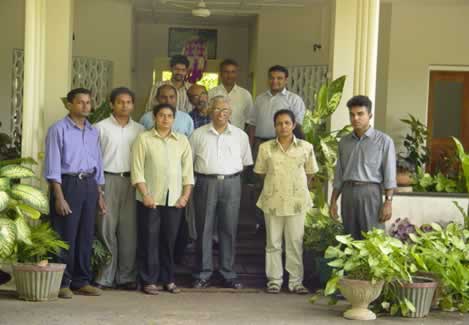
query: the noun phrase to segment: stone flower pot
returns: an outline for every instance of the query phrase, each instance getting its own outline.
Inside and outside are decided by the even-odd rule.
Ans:
[[[343,278],[339,282],[339,288],[343,296],[351,303],[352,307],[346,311],[343,315],[345,318],[353,320],[375,320],[377,315],[368,309],[369,304],[378,298],[382,290],[384,282],[380,281],[374,284],[370,281],[366,281]]]
[[[403,283],[397,286],[398,295],[402,298],[406,298],[413,304],[415,308],[415,312],[410,312],[405,316],[412,318],[418,318],[427,316],[429,314],[433,299],[435,295],[435,292],[438,286],[438,282],[432,278],[419,276],[412,276],[413,283]]]
[[[50,263],[46,265],[28,264],[19,263],[14,265],[13,266],[13,270],[18,296],[21,299],[29,301],[48,301],[57,299],[63,275],[66,265],[64,264],[58,264]]]

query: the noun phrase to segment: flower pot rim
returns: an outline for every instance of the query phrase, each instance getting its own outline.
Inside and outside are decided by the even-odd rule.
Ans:
[[[45,266],[41,266],[35,263],[13,263],[12,266],[14,271],[20,271],[41,272],[61,272],[65,270],[66,264],[58,263],[49,263]]]
[[[439,283],[434,279],[429,277],[423,276],[412,276],[413,281],[414,280],[423,280],[423,282],[405,282],[398,284],[403,288],[434,288],[438,287]]]
[[[339,280],[340,282],[345,281],[349,283],[358,284],[364,284],[377,285],[384,284],[384,281],[382,280],[377,281],[374,283],[373,284],[371,280],[363,280],[353,279],[346,277],[344,277]]]

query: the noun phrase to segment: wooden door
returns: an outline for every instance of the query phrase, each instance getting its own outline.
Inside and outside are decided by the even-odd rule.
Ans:
[[[455,148],[451,136],[457,137],[462,143],[467,151],[469,150],[469,72],[461,71],[431,71],[430,76],[428,114],[428,119],[429,141],[431,151],[430,164],[430,170],[433,172],[448,169],[448,162],[444,161],[443,157],[454,157]]]

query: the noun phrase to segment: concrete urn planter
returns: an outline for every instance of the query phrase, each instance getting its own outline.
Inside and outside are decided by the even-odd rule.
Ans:
[[[343,278],[339,282],[339,287],[342,294],[352,306],[352,307],[343,314],[344,318],[355,320],[375,320],[377,315],[368,309],[369,304],[378,298],[382,290],[384,282],[380,281],[374,284],[370,281],[366,281]]]
[[[19,263],[12,266],[18,295],[19,299],[30,301],[48,301],[57,300],[61,282],[66,265],[64,264],[58,264],[50,263],[43,266],[35,264],[25,264]]]

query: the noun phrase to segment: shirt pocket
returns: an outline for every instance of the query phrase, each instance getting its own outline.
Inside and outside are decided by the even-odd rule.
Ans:
[[[379,148],[368,147],[365,151],[364,149],[364,160],[366,165],[372,167],[377,167],[379,164],[381,157],[381,153],[379,149]]]

